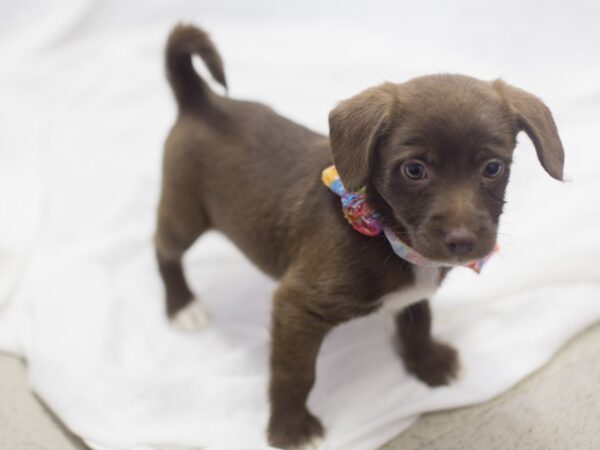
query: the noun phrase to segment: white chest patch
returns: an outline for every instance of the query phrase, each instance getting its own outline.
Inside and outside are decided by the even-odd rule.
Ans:
[[[414,283],[398,291],[389,293],[382,297],[382,309],[391,312],[397,312],[412,304],[425,299],[429,299],[434,292],[438,289],[441,279],[441,268],[435,268],[414,266],[413,271],[415,278]]]

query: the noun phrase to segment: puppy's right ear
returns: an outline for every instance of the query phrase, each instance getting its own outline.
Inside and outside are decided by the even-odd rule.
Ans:
[[[516,117],[518,129],[525,131],[532,141],[536,150],[539,161],[548,174],[558,180],[563,181],[564,151],[555,122],[549,109],[540,99],[529,93],[503,82],[502,80],[495,80],[492,85],[503,97]]]
[[[369,174],[369,162],[373,149],[379,139],[389,127],[391,113],[396,101],[396,86],[391,83],[386,83],[380,86],[369,89],[347,100],[341,102],[329,114],[330,141],[334,163],[345,188],[349,191],[354,191],[359,189],[367,183]]]

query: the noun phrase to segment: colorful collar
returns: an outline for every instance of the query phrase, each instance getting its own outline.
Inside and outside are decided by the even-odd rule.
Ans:
[[[414,265],[429,267],[449,267],[450,264],[430,260],[419,253],[401,240],[392,229],[382,224],[380,214],[369,206],[366,201],[366,191],[364,187],[356,192],[346,192],[335,167],[333,165],[322,171],[322,181],[327,187],[341,198],[343,212],[345,217],[352,227],[360,233],[371,237],[379,235],[383,232],[395,253],[401,258]],[[463,265],[479,273],[484,265],[498,249],[497,245],[489,254],[482,258]]]

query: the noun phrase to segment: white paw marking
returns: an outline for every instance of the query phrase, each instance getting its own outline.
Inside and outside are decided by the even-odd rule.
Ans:
[[[313,437],[306,443],[302,445],[293,447],[293,448],[289,450],[318,450],[318,449],[321,445],[323,441],[323,439],[319,437]]]
[[[209,318],[207,310],[200,300],[194,298],[189,304],[175,314],[170,320],[171,325],[176,329],[183,332],[192,332],[201,330],[209,325]]]

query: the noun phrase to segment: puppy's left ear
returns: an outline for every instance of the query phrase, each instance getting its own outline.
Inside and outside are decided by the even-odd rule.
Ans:
[[[388,128],[392,109],[395,103],[397,86],[391,83],[387,83],[368,89],[353,97],[340,103],[329,114],[330,141],[334,163],[346,189],[350,191],[358,190],[367,183],[369,175],[369,163],[372,152],[378,140]]]
[[[538,98],[522,90],[505,83],[499,79],[492,83],[494,88],[504,99],[515,116],[519,130],[525,131],[533,143],[540,163],[549,175],[558,180],[563,181],[564,157],[564,150],[554,121],[550,109]]]

